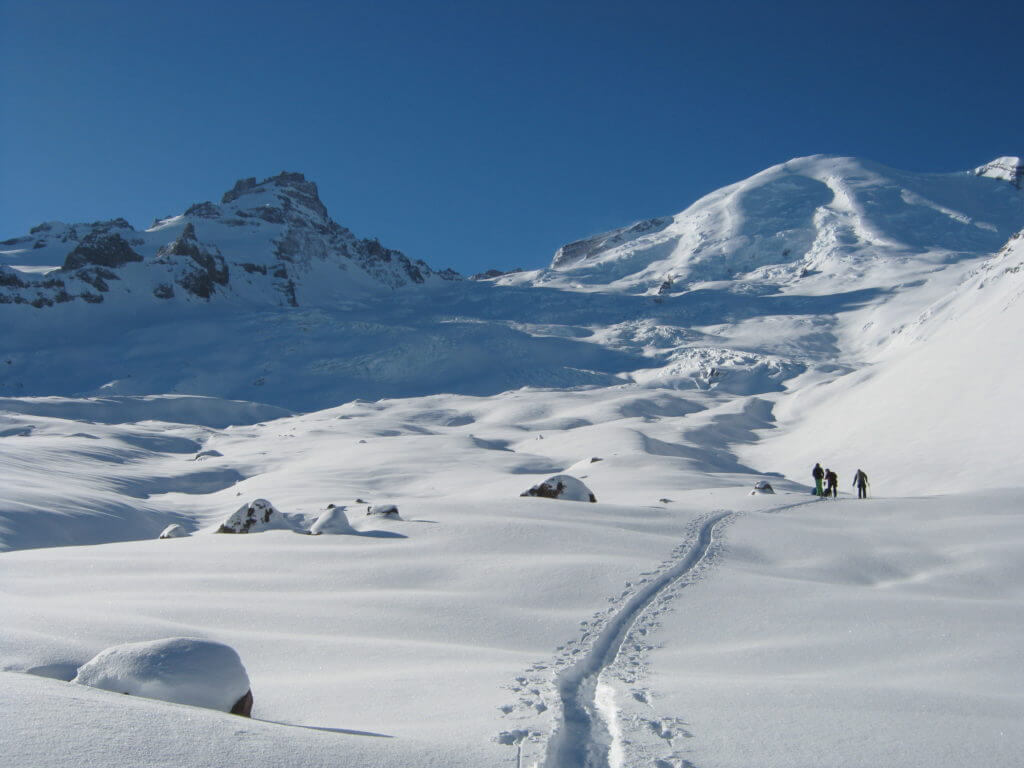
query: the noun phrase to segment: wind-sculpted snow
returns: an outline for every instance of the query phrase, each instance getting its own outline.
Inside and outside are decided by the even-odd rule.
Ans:
[[[549,271],[497,279],[520,284],[529,278],[541,285],[653,293],[661,286],[674,293],[703,281],[731,280],[769,270],[783,283],[794,284],[814,271],[839,276],[855,265],[863,272],[856,277],[862,285],[884,285],[873,263],[881,257],[936,264],[993,253],[1021,225],[1024,203],[1014,177],[995,170],[952,174],[913,174],[850,158],[819,156],[789,161],[706,196],[678,215],[667,226],[626,228],[567,246],[557,253]]]

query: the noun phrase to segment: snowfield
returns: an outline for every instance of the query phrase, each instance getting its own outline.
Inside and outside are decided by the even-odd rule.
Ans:
[[[354,285],[325,285],[330,253],[287,262],[300,307],[275,304],[256,284],[223,284],[204,302],[151,296],[146,260],[128,265],[103,304],[0,302],[7,335],[0,370],[0,764],[38,768],[236,765],[570,768],[782,768],[963,765],[1019,766],[1024,742],[1024,465],[1019,454],[1021,368],[1013,354],[1022,331],[1024,200],[1016,157],[958,175],[905,174],[847,158],[798,159],[711,194],[686,211],[564,246],[549,269],[468,282],[437,277],[384,294],[372,280],[398,280],[373,258],[379,248],[323,221],[313,184],[282,174],[304,197],[283,205],[326,227]],[[264,225],[225,223],[246,198],[273,202],[273,181],[237,187],[217,206],[162,220],[138,237],[170,269],[160,238],[194,228],[208,253],[274,268],[263,233],[254,258],[244,235]],[[4,255],[23,271],[0,285],[20,297],[69,230],[52,223],[45,246]],[[838,501],[810,494],[814,462],[839,472]],[[521,496],[528,488],[562,477],[566,499]],[[284,223],[274,236],[312,249],[301,223]],[[858,467],[871,477],[870,498],[859,501],[850,484]],[[252,718],[226,713],[251,685]],[[416,263],[393,259],[409,277]]]

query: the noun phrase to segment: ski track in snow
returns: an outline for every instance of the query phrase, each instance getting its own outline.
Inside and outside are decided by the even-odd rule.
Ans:
[[[644,612],[673,585],[696,569],[707,557],[715,540],[715,531],[735,514],[727,511],[719,511],[708,516],[701,522],[696,541],[680,558],[648,581],[609,618],[584,656],[558,674],[556,681],[561,716],[548,745],[544,768],[614,768],[621,763],[621,736],[618,724],[614,721],[615,709],[612,688],[600,684],[600,675],[614,663],[626,638]]]

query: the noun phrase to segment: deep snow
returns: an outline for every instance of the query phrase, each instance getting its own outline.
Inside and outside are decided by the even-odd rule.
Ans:
[[[707,196],[686,211],[565,246],[547,271],[501,276],[481,283],[432,281],[383,296],[367,277],[339,301],[328,285],[297,291],[301,307],[233,304],[231,291],[200,301],[142,299],[132,265],[104,304],[0,305],[6,335],[0,366],[0,711],[4,763],[45,767],[150,765],[627,767],[1016,765],[1024,743],[1024,514],[1024,468],[1017,451],[1019,306],[1024,202],[1007,158],[971,173],[927,177],[838,157],[793,160]],[[108,647],[177,637],[220,642],[237,650],[255,695],[254,719],[68,684],[83,664]],[[234,511],[270,499],[285,528],[227,537],[213,533]],[[519,497],[524,489],[560,473],[580,479],[599,504]],[[810,467],[818,460],[840,472],[839,501],[810,496]],[[870,474],[872,498],[858,502],[849,486],[857,466]],[[244,259],[243,227],[228,227],[237,237],[216,247]],[[156,223],[152,240],[184,230],[185,217]],[[366,515],[366,509],[391,504],[401,516]],[[189,536],[157,539],[173,523]],[[776,494],[750,494],[765,479]]]

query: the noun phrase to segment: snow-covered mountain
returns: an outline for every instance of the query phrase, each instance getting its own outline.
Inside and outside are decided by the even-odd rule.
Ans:
[[[239,180],[218,205],[210,202],[197,203],[180,215],[158,219],[145,231],[136,231],[124,218],[86,224],[44,223],[34,227],[28,235],[0,242],[0,303],[30,304],[38,309],[77,300],[93,303],[127,300],[125,294],[135,294],[134,299],[181,300],[232,300],[250,304],[291,305],[324,303],[377,290],[460,278],[451,271],[436,272],[422,261],[412,261],[400,252],[382,246],[377,239],[360,239],[330,218],[314,184],[299,173],[285,172],[257,183],[255,178]]]
[[[677,387],[708,387],[745,393],[779,390],[783,380],[821,363],[854,366],[874,359],[892,339],[892,332],[956,286],[978,259],[997,250],[1024,225],[1024,195],[1014,182],[1019,160],[1005,157],[971,172],[943,175],[910,174],[847,158],[814,157],[795,160],[713,193],[674,217],[653,220],[562,247],[550,269],[466,282],[353,235],[329,219],[312,183],[297,174],[239,182],[218,205],[203,202],[140,233],[120,220],[93,225],[42,225],[27,237],[6,241],[0,277],[0,317],[8,331],[0,375],[0,395],[143,395],[172,392],[254,400],[300,410],[322,408],[357,397],[408,396],[447,392],[487,395],[523,386],[564,387],[640,382]]]
[[[505,278],[512,281],[600,290],[624,290],[665,295],[675,294],[706,282],[729,281],[811,286],[822,281],[842,279],[846,285],[866,286],[880,280],[879,271],[891,272],[893,262],[908,270],[914,262],[937,265],[995,252],[1021,224],[1021,159],[1005,156],[972,171],[950,174],[908,173],[854,158],[815,156],[785,162],[705,196],[677,215],[651,219],[565,245],[555,255],[549,269]]]
[[[121,220],[90,225],[47,224],[2,246],[0,276],[0,763],[45,768],[225,765],[588,768],[882,766],[917,768],[950,763],[1012,768],[1024,747],[1024,592],[1024,471],[1017,343],[1024,329],[1024,206],[1020,158],[1001,158],[964,174],[914,175],[843,157],[794,159],[705,197],[684,211],[563,246],[549,269],[457,279],[352,235],[328,219],[313,185],[297,174],[241,182],[216,205],[205,202],[140,233]],[[520,496],[560,474],[580,480],[597,502]],[[815,460],[840,473],[837,502],[808,494]],[[236,671],[225,682],[222,663],[154,655],[152,649],[217,649]],[[855,467],[871,476],[868,501],[851,498]],[[247,700],[252,721],[225,713]]]

